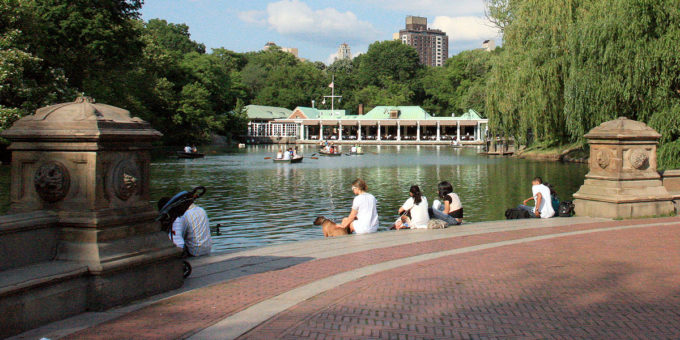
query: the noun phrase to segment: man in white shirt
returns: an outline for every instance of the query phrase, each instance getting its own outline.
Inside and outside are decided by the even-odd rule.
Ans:
[[[184,152],[187,153],[192,153],[192,147],[188,145],[186,147],[185,145]]]
[[[172,240],[177,247],[185,249],[189,255],[196,256],[209,255],[211,250],[212,243],[208,218],[204,209],[192,203],[185,213],[173,222],[172,231]]]
[[[341,224],[337,224],[336,227],[341,228],[345,228],[349,227],[351,231],[357,234],[363,234],[376,232],[378,229],[379,219],[377,211],[377,199],[371,194],[366,192],[367,186],[365,182],[361,179],[357,179],[352,184],[352,189],[355,196],[349,216],[343,219]]]
[[[536,177],[532,182],[532,190],[533,196],[524,200],[523,204],[518,207],[519,208],[528,211],[533,217],[540,218],[549,218],[554,216],[555,212],[552,205],[550,190],[547,186],[543,184],[541,177]],[[535,200],[535,206],[533,207],[525,205],[531,200]]]

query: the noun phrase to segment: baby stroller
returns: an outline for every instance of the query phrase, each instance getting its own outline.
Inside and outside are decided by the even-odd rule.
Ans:
[[[205,187],[201,186],[197,186],[191,191],[182,191],[171,198],[159,208],[159,214],[155,221],[161,221],[161,230],[167,232],[172,238],[172,225],[176,218],[182,216],[195,200],[203,195],[206,191]],[[192,267],[188,261],[184,260],[184,271],[183,273],[185,279],[192,273]],[[187,257],[188,253],[185,247],[183,254],[183,257]]]

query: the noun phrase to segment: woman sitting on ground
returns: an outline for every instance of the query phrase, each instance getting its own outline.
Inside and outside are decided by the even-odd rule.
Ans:
[[[455,192],[454,194],[452,186],[448,181],[444,181],[438,184],[438,191],[439,197],[443,200],[443,204],[438,200],[434,201],[431,209],[429,209],[429,214],[431,218],[439,219],[451,225],[458,225],[462,223],[463,217],[463,208],[459,197]]]
[[[349,226],[351,232],[358,234],[372,233],[377,231],[378,227],[377,199],[371,194],[366,192],[367,188],[366,183],[361,179],[356,179],[352,184],[352,190],[355,196],[349,216],[343,219],[341,224],[337,224],[336,227],[341,228],[346,228]]]
[[[395,229],[411,228],[418,229],[426,229],[430,218],[428,212],[428,203],[426,197],[423,197],[418,185],[411,185],[409,192],[410,197],[406,201],[399,209],[400,219],[395,224]],[[410,218],[405,214],[410,213]]]

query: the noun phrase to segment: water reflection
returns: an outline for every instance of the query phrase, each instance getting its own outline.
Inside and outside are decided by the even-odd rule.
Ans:
[[[506,208],[517,205],[530,194],[530,180],[537,175],[554,184],[561,197],[569,199],[580,186],[587,169],[584,165],[500,158],[478,157],[474,149],[454,149],[444,146],[364,146],[365,156],[326,157],[310,158],[317,150],[317,146],[298,146],[299,151],[307,156],[302,164],[279,164],[267,159],[278,150],[279,146],[250,146],[244,150],[207,149],[205,159],[185,160],[158,158],[152,163],[152,197],[156,199],[196,185],[205,185],[209,191],[198,201],[208,212],[212,225],[223,224],[222,235],[215,238],[214,251],[231,251],[244,248],[322,237],[320,230],[311,223],[318,214],[337,220],[348,214],[353,196],[350,183],[359,176],[367,181],[370,192],[376,196],[383,231],[396,217],[396,211],[408,196],[409,185],[418,184],[431,202],[436,195],[436,185],[441,180],[450,180],[461,198],[468,222],[501,219]],[[349,146],[344,146],[343,151],[349,152]]]

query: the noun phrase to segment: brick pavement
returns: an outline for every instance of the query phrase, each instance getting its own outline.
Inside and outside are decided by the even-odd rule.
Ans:
[[[181,338],[186,337],[256,303],[303,285],[326,277],[354,269],[390,260],[434,252],[500,241],[579,230],[595,229],[623,225],[677,221],[673,218],[632,221],[617,221],[548,228],[532,229],[474,235],[414,243],[404,246],[390,247],[355,253],[350,256],[342,256],[311,261],[281,270],[252,275],[184,293],[161,301],[118,318],[73,334],[66,338],[79,339],[134,339]]]
[[[354,339],[363,338],[398,339],[431,339],[442,338],[477,339],[522,338],[561,339],[572,338],[607,339],[680,339],[680,223],[671,227],[653,227],[613,231],[565,237],[501,247],[440,258],[378,273],[335,288],[295,306],[271,319],[244,335],[243,339]]]

